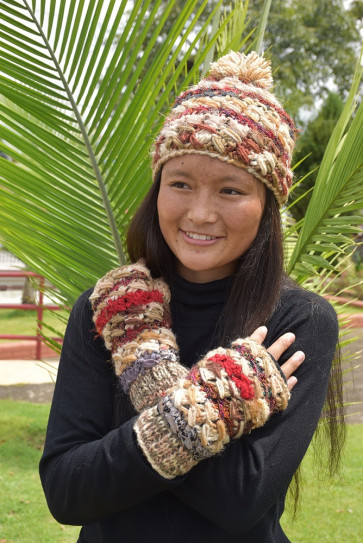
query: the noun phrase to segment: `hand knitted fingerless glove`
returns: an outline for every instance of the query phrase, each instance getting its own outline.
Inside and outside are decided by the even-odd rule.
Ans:
[[[183,379],[160,400],[158,405],[142,412],[134,426],[139,445],[153,468],[163,477],[169,479],[186,473],[201,460],[219,453],[229,441],[265,424],[271,415],[285,409],[290,395],[286,381],[279,367],[263,346],[248,338],[235,340],[229,349],[219,348],[210,352],[192,368],[188,375]]]
[[[107,349],[111,351],[115,371],[125,392],[130,394],[130,399],[137,411],[156,404],[161,395],[179,379],[187,375],[188,370],[178,363],[179,355],[175,337],[171,329],[170,312],[169,308],[170,294],[168,286],[161,278],[153,279],[145,264],[139,263],[121,267],[111,271],[98,281],[90,298],[94,314],[93,318],[98,334],[103,337]]]

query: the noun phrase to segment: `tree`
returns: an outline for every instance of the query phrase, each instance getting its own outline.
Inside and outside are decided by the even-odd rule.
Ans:
[[[169,101],[172,89],[181,79],[184,86],[188,85],[204,66],[208,54],[229,24],[228,20],[211,32],[212,22],[219,5],[200,22],[201,16],[209,1],[187,0],[161,41],[160,36],[174,8],[175,1],[148,0],[134,3],[131,13],[126,13],[127,0],[72,2],[65,0],[4,0],[0,5],[4,56],[1,63],[0,94],[0,138],[2,149],[13,161],[2,160],[0,181],[2,197],[0,216],[1,238],[5,246],[35,270],[46,276],[58,289],[63,300],[70,306],[81,292],[109,269],[124,261],[122,238],[129,218],[151,182],[148,154],[154,135],[163,119],[160,112]],[[233,32],[228,34],[237,49],[242,44],[239,28],[239,37]],[[187,70],[191,54],[194,64]],[[156,14],[160,17],[154,25]]]
[[[354,17],[357,22],[357,25],[358,23],[361,30],[363,23],[363,1],[361,0],[353,0],[351,3],[349,10],[352,17]]]
[[[310,281],[315,276],[324,278],[327,271],[334,271],[341,255],[352,250],[351,236],[360,232],[361,215],[353,214],[363,207],[362,183],[363,179],[363,141],[361,136],[363,125],[363,101],[354,115],[359,86],[363,75],[362,58],[362,52],[356,68],[352,85],[342,113],[335,126],[325,151],[317,176],[311,198],[304,217],[293,230],[298,231],[298,237],[287,265],[287,272],[294,275],[299,283]]]
[[[2,0],[0,7],[4,55],[2,59],[0,85],[0,139],[3,150],[12,160],[0,159],[0,183],[1,187],[0,230],[2,243],[33,270],[43,275],[56,286],[64,302],[71,306],[80,292],[90,286],[110,268],[124,261],[122,239],[127,222],[151,181],[148,152],[162,119],[161,112],[182,73],[182,86],[188,85],[205,66],[207,56],[226,28],[235,28],[225,33],[224,46],[238,49],[243,42],[236,25],[227,26],[241,17],[241,11],[233,11],[219,24],[218,7],[203,20],[202,15],[209,2],[188,0],[165,37],[163,29],[176,1],[147,0],[136,3],[124,26],[121,21],[128,0],[92,0],[78,3],[59,0]],[[308,280],[322,268],[331,269],[332,256],[344,250],[351,241],[347,235],[357,231],[354,215],[344,216],[362,205],[363,156],[362,141],[363,105],[359,108],[347,132],[346,127],[353,114],[353,107],[363,69],[357,68],[352,89],[341,117],[335,128],[320,168],[313,195],[304,220],[286,234],[291,237],[300,232],[288,265],[289,272],[300,282]],[[162,5],[163,13],[155,27],[153,22]],[[123,32],[114,48],[115,37],[123,26]],[[154,32],[146,38],[151,27]]]
[[[302,106],[311,106],[316,99],[324,98],[332,84],[336,86],[342,98],[347,96],[361,42],[355,11],[345,8],[343,0],[307,0],[298,3],[287,0],[272,1],[264,42],[265,49],[270,52],[273,65],[276,69],[274,76],[276,87],[285,106],[294,117]],[[258,19],[263,0],[250,0],[249,14],[254,24]],[[362,1],[357,1],[355,10],[362,7]]]
[[[151,182],[148,151],[162,118],[159,114],[183,73],[181,86],[188,85],[200,70],[206,69],[206,57],[229,23],[241,19],[241,11],[233,12],[219,25],[217,8],[203,22],[202,13],[195,14],[199,4],[196,0],[187,0],[169,31],[163,36],[163,29],[175,5],[175,1],[147,0],[136,2],[125,26],[120,23],[128,0],[90,0],[86,3],[61,0],[12,0],[1,0],[0,9],[4,55],[1,66],[0,89],[0,139],[4,151],[13,161],[0,158],[0,241],[34,271],[43,275],[56,287],[62,300],[70,307],[78,295],[111,268],[123,262],[122,237],[129,218]],[[287,264],[287,272],[301,284],[309,283],[314,289],[314,277],[319,282],[325,271],[333,269],[336,258],[352,244],[350,235],[358,232],[360,218],[350,214],[363,205],[362,185],[363,181],[363,103],[352,120],[355,100],[363,71],[358,65],[348,98],[328,144],[304,219],[285,231],[287,245],[292,247]],[[224,35],[224,46],[239,49],[244,41],[238,34],[238,23]],[[150,37],[146,37],[161,4],[164,12]],[[299,69],[313,66],[315,62],[302,59]],[[120,27],[124,28],[113,51],[114,39]],[[288,27],[292,21],[288,18],[279,25]],[[201,9],[210,3],[205,0]]]
[[[296,119],[301,107],[311,107],[317,99],[325,98],[333,85],[342,98],[346,98],[350,85],[361,42],[360,28],[362,23],[363,0],[355,0],[349,8],[343,0],[308,0],[299,3],[288,0],[274,0],[271,5],[263,43],[275,69],[274,78],[277,93],[291,115]],[[264,0],[250,0],[243,3],[249,22],[247,32],[258,26],[261,16]],[[160,42],[165,38],[175,19],[184,7],[185,1],[177,0],[170,16],[166,22],[159,38]],[[208,17],[217,4],[217,0],[210,0],[202,14],[199,24]],[[224,2],[222,9],[227,15],[230,11],[232,6]],[[253,47],[256,36],[252,35],[249,40],[249,46]],[[156,13],[155,24],[162,15],[162,9]],[[195,49],[189,62],[192,66]]]

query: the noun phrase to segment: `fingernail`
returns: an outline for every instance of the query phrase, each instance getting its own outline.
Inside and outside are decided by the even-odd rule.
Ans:
[[[292,376],[288,378],[287,383],[290,385],[295,385],[297,382],[297,378],[294,376]]]
[[[305,353],[302,351],[297,351],[294,356],[295,356],[298,361],[303,361],[305,358]]]
[[[295,335],[292,333],[288,333],[287,332],[286,337],[288,340],[289,341],[294,341],[295,339]]]

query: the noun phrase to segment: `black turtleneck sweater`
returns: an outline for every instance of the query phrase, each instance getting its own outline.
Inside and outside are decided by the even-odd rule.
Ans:
[[[207,283],[192,283],[176,275],[171,286],[172,295],[171,300],[171,307],[173,330],[176,335],[179,348],[180,358],[182,364],[190,367],[201,359],[205,353],[219,345],[218,340],[220,319],[227,300],[232,283],[232,277]]]
[[[84,293],[75,304],[67,328],[49,421],[44,452],[40,466],[40,474],[50,510],[58,521],[65,524],[83,525],[78,541],[84,543],[166,543],[286,543],[288,539],[280,527],[279,519],[283,511],[285,494],[292,477],[303,457],[316,427],[324,399],[338,331],[335,313],[324,299],[293,286],[283,293],[280,301],[268,324],[267,346],[288,330],[296,334],[295,344],[279,359],[281,364],[298,348],[305,352],[306,360],[296,373],[298,384],[294,387],[288,408],[260,428],[230,444],[222,454],[201,462],[186,475],[171,481],[163,479],[152,469],[138,448],[133,431],[136,414],[132,410],[129,400],[118,387],[109,361],[110,353],[105,350],[101,338],[94,338],[91,309],[88,300],[91,290]],[[217,346],[218,322],[230,289],[230,279],[204,284],[193,284],[176,277],[171,288],[173,325],[181,351],[181,363],[190,366],[209,350]]]

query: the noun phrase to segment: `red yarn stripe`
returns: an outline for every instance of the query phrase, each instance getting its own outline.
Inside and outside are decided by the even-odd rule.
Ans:
[[[252,381],[241,372],[241,367],[234,362],[233,359],[225,355],[216,354],[212,357],[208,358],[209,361],[213,361],[220,365],[224,368],[228,375],[233,381],[236,385],[240,392],[241,397],[244,399],[251,399],[254,397],[255,393]]]
[[[294,131],[296,130],[295,125],[291,117],[280,107],[263,97],[258,93],[252,91],[242,90],[232,87],[226,86],[222,88],[218,87],[200,88],[193,90],[187,90],[176,99],[175,104],[179,104],[193,96],[197,97],[202,96],[201,97],[205,96],[204,91],[211,91],[215,93],[215,96],[211,96],[207,95],[208,98],[213,98],[219,96],[225,97],[221,94],[223,91],[235,93],[237,98],[242,99],[249,97],[260,102],[270,108],[276,111],[279,115]]]
[[[101,333],[103,328],[114,315],[118,313],[126,310],[132,307],[144,305],[154,302],[163,303],[163,296],[161,292],[157,290],[155,290],[148,292],[138,289],[138,290],[128,293],[118,298],[109,300],[107,305],[100,313],[96,321],[96,326],[98,333]]]
[[[288,158],[284,147],[281,143],[277,137],[271,130],[266,128],[259,122],[255,121],[246,114],[242,114],[238,113],[233,110],[226,108],[220,108],[219,111],[219,116],[223,115],[227,117],[231,117],[237,120],[237,122],[243,125],[247,125],[252,131],[256,130],[261,133],[274,143],[281,153],[281,157]],[[193,113],[198,112],[196,108]],[[261,151],[261,149],[258,150]]]
[[[249,117],[235,112],[235,111],[223,108],[218,110],[219,117],[220,116],[230,117],[236,119],[240,123],[244,125],[248,125],[251,130],[255,130],[260,133],[261,133],[273,142],[280,152],[282,157],[288,160],[288,157],[283,145],[271,130],[265,128],[259,123],[258,123]],[[170,122],[171,122],[191,114],[197,114],[206,111],[205,106],[195,106],[197,107],[192,107],[174,116]],[[156,148],[162,144],[166,137],[161,133],[156,143]],[[155,163],[157,159],[155,157],[153,163]],[[272,149],[268,149],[270,150],[275,151]]]

